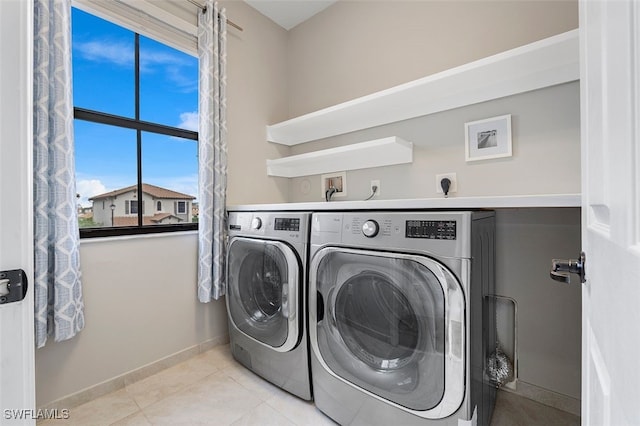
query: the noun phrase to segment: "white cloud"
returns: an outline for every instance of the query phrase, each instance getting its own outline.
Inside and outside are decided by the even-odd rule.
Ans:
[[[180,122],[176,127],[197,132],[199,127],[199,115],[197,110],[192,112],[185,112],[180,114]]]
[[[134,60],[134,48],[132,44],[120,42],[89,41],[87,42],[74,43],[74,47],[81,55],[85,59],[97,62],[109,62],[124,67],[129,67],[133,66]]]
[[[155,73],[160,71],[164,73],[164,77],[172,84],[175,90],[185,93],[195,92],[198,88],[197,78],[188,77],[184,68],[190,66],[190,62],[180,55],[147,47],[140,51],[140,71],[144,73]],[[86,60],[99,63],[110,63],[123,68],[132,68],[134,64],[134,45],[125,41],[107,40],[90,40],[74,43],[74,50],[81,57]]]
[[[96,195],[102,194],[108,192],[107,188],[100,180],[94,179],[88,179],[84,180],[78,180],[76,183],[76,191],[80,196],[79,203],[83,206],[91,206],[91,202],[88,199]]]
[[[181,58],[179,56],[164,52],[156,51],[148,49],[141,49],[140,56],[140,60],[141,70],[147,70],[151,67],[155,65],[171,66],[181,66],[185,65],[185,61]]]

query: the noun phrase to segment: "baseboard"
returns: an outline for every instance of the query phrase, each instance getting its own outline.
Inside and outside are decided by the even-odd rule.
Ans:
[[[532,384],[517,380],[514,387],[512,386],[505,386],[501,388],[502,391],[513,393],[551,407],[579,416],[581,415],[581,401],[572,397],[542,388]]]
[[[38,408],[41,409],[71,409],[107,394],[123,388],[128,385],[144,379],[161,371],[185,361],[199,354],[207,351],[217,346],[225,344],[229,342],[229,335],[224,335],[206,341],[190,347],[158,360],[123,374],[89,387],[72,394],[56,400]]]

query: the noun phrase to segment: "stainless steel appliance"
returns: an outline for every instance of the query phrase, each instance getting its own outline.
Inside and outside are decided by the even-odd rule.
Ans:
[[[489,425],[497,391],[486,376],[486,361],[495,348],[495,307],[490,297],[494,287],[494,212],[429,212],[348,212],[314,213],[312,217],[309,286],[309,330],[314,397],[317,408],[342,425],[354,424],[371,425]]]
[[[227,257],[227,293],[226,300],[229,318],[230,345],[234,358],[248,368],[276,385],[301,398],[308,400],[312,398],[308,363],[309,359],[306,326],[305,291],[310,213],[262,212],[230,212],[229,214],[229,239]]]

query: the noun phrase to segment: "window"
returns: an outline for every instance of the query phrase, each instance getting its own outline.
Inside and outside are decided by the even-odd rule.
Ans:
[[[197,223],[188,210],[188,201],[197,201],[198,165],[197,161],[198,93],[198,62],[197,58],[90,14],[74,8],[72,14],[73,76],[76,158],[76,183],[81,221],[81,237],[100,236],[196,229]],[[157,201],[155,210],[145,211],[145,201],[152,203],[159,198],[180,199],[175,211],[188,217],[169,225],[163,224],[162,201]]]
[[[138,204],[137,200],[126,200],[125,203],[125,214],[138,214]],[[142,208],[142,212],[144,215],[144,202],[143,200]]]

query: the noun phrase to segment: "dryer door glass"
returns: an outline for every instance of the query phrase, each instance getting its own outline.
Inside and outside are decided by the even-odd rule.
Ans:
[[[341,249],[325,249],[324,255],[318,264],[316,272],[318,297],[324,302],[324,313],[316,325],[317,347],[328,368],[340,377],[381,397],[413,410],[428,410],[440,404],[445,390],[445,286],[440,269],[434,272],[430,268],[434,262],[420,256],[409,256]]]
[[[298,284],[298,261],[289,246],[277,242],[237,238],[230,243],[228,255],[228,283],[227,294],[230,317],[236,327],[247,335],[258,341],[273,347],[280,347],[287,342],[290,332],[289,327],[290,309],[295,309],[297,305],[293,299],[290,303],[290,286]]]

